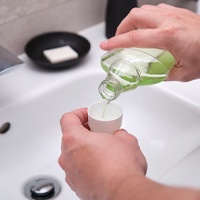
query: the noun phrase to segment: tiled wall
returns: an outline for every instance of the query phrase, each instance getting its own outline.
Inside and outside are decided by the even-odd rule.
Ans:
[[[160,3],[166,3],[174,6],[181,7],[189,9],[193,11],[196,11],[196,1],[194,0],[138,0],[139,6],[143,4],[152,4],[156,5]]]
[[[55,31],[55,30],[78,31],[84,29],[84,28],[95,24],[101,22],[104,18],[105,2],[108,0],[41,0],[0,0],[0,44],[8,49],[13,52],[19,54],[24,51],[24,46],[28,40],[34,36],[44,32]]]
[[[24,46],[28,40],[34,36],[44,32],[46,32],[58,30],[75,31],[75,32],[100,22],[104,20],[105,12],[105,8],[107,0],[40,0],[0,0],[0,44],[8,49],[13,52],[17,54],[23,53],[24,49]],[[157,4],[163,2],[171,4],[177,6],[181,7],[185,7],[195,11],[196,2],[193,0],[138,0],[140,6],[143,4]]]

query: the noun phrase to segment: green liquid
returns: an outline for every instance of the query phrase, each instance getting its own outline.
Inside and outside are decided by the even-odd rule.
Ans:
[[[146,49],[130,48],[128,49],[119,49],[109,53],[102,57],[101,64],[103,69],[108,73],[110,67],[113,62],[121,60],[125,60],[137,67],[138,70],[140,74],[140,79],[138,85],[141,86],[155,84],[165,80],[170,70],[174,65],[175,64],[175,60],[171,54],[169,52],[157,49]],[[113,73],[118,80],[121,84],[123,91],[133,90],[137,87],[135,84],[136,80],[135,79],[128,70],[123,69],[123,65],[122,65],[120,70],[120,68],[114,71]],[[106,86],[111,90],[113,89],[108,87],[110,87],[111,86]],[[119,71],[122,70],[123,72]]]
[[[109,100],[103,100],[104,104],[102,112],[102,119],[104,120],[106,116],[106,113],[108,105],[110,102]]]

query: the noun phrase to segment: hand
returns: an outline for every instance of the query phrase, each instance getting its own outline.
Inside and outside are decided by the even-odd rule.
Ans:
[[[200,56],[198,55],[200,51],[200,16],[188,10],[174,7],[169,5],[164,4],[160,4],[157,6],[149,5],[145,5],[140,8],[133,8],[127,16],[121,23],[118,28],[116,32],[116,36],[100,44],[100,47],[105,50],[110,50],[115,48],[126,47],[135,47],[158,48],[168,51],[172,53],[176,60],[176,65],[172,69],[169,75],[167,80],[188,81],[200,78]]]
[[[90,132],[87,126],[88,117],[86,108],[79,109],[64,115],[61,120],[61,128],[63,133],[62,144],[62,151],[59,160],[60,165],[66,174],[66,181],[71,188],[82,200],[103,199],[118,199],[113,196],[118,193],[117,191],[124,187],[126,188],[127,184],[130,179],[136,181],[138,177],[144,177],[147,167],[146,161],[139,147],[137,139],[124,130],[118,130],[114,135],[103,133]]]

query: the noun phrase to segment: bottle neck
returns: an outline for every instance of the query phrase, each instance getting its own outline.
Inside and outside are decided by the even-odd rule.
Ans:
[[[104,80],[103,80],[99,86],[98,91],[99,89],[99,92],[102,97],[102,98],[107,100],[107,103],[109,103],[113,100],[117,98],[121,93],[122,91],[122,87],[119,81],[114,78],[114,77],[109,76]]]
[[[106,79],[100,83],[99,88],[99,92],[103,99],[105,99],[109,102],[117,98],[121,93],[126,91],[135,89],[138,85],[140,80],[140,73],[137,67],[137,63],[133,64],[125,60],[115,60],[111,65]]]

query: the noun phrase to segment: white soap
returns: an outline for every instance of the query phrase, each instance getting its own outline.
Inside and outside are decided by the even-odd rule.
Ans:
[[[43,53],[46,58],[52,63],[58,63],[74,59],[78,58],[78,53],[69,46],[62,46],[64,47],[60,47],[52,49],[44,50]]]

